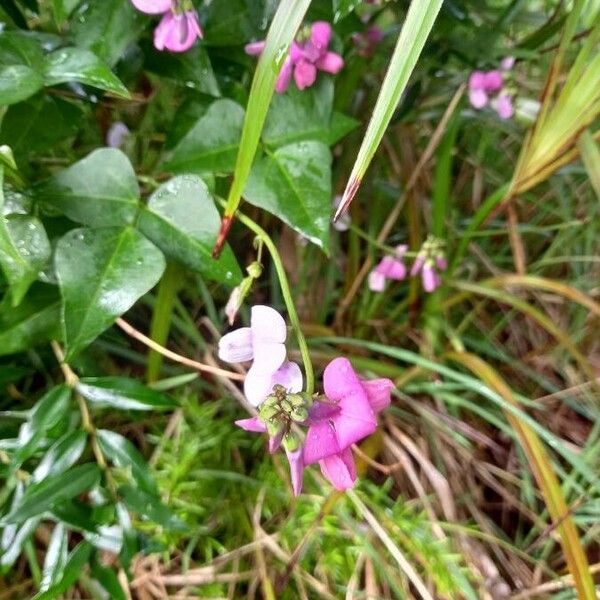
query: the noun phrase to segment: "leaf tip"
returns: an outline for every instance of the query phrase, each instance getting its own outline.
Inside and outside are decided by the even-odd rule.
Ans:
[[[348,208],[350,204],[354,198],[359,188],[361,183],[361,179],[353,178],[348,183],[345,190],[341,201],[337,209],[332,222],[336,222],[339,218]]]
[[[219,233],[212,252],[212,256],[214,259],[218,259],[221,253],[225,243],[228,234],[230,229],[233,222],[233,215],[224,215],[222,219],[220,228]]]

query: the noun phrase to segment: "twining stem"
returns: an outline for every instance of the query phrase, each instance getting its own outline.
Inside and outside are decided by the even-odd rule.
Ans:
[[[142,343],[156,352],[174,361],[185,365],[200,371],[209,373],[226,378],[240,381],[244,380],[244,375],[236,372],[226,370],[199,362],[178,354],[162,346],[145,335],[136,329],[127,322],[121,318],[117,318],[116,323],[126,334]]]
[[[274,243],[270,237],[259,225],[243,214],[238,212],[237,217],[239,221],[251,230],[264,244],[267,248],[273,261],[279,281],[282,294],[294,332],[296,336],[306,376],[306,391],[311,397],[314,392],[314,374],[306,340],[302,331],[285,270],[278,251]]]
[[[114,497],[117,497],[117,485],[113,478],[107,462],[97,438],[97,433],[90,414],[89,409],[85,400],[79,393],[75,392],[75,396],[77,401],[81,416],[83,429],[89,434],[93,453],[99,467],[105,475],[107,486]],[[52,349],[64,375],[65,381],[70,388],[74,389],[78,381],[78,377],[72,370],[68,363],[65,362],[65,357],[63,349],[54,339],[51,343]]]

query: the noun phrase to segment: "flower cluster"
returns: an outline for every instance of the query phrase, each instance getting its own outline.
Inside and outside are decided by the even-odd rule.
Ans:
[[[355,46],[357,53],[361,56],[367,58],[371,57],[375,52],[377,45],[383,41],[384,37],[383,31],[377,25],[370,25],[366,31],[352,34],[352,40]]]
[[[422,284],[425,292],[433,292],[441,283],[440,271],[446,271],[447,263],[443,249],[443,241],[430,235],[423,244],[417,255],[410,271],[411,276],[421,275]],[[385,256],[371,272],[368,279],[368,284],[371,291],[378,292],[384,291],[386,280],[402,280],[406,278],[408,271],[403,259],[408,249],[406,245],[400,245],[395,248],[394,256]]]
[[[298,89],[302,90],[311,86],[315,83],[318,70],[333,74],[338,73],[344,65],[343,57],[328,50],[332,35],[332,28],[329,23],[322,21],[312,23],[311,29],[305,29],[292,44],[289,52],[285,59],[278,76],[275,89],[279,94],[286,91],[293,77]],[[260,55],[265,48],[265,40],[245,45],[245,52],[250,55]]]
[[[163,14],[162,18],[154,32],[154,45],[158,51],[167,50],[174,52],[185,52],[193,46],[196,40],[203,37],[203,33],[199,24],[197,12],[194,8],[191,0],[131,0],[134,6],[139,10],[147,14]]]
[[[507,57],[501,61],[501,68],[489,71],[475,71],[471,73],[468,83],[469,93],[469,100],[472,106],[479,110],[484,108],[489,104],[495,109],[500,118],[504,119],[508,119],[512,117],[514,113],[513,100],[512,94],[505,82],[508,73],[512,68],[515,61],[513,57]]]
[[[301,492],[304,467],[318,463],[324,476],[339,490],[350,489],[356,480],[356,471],[351,446],[373,433],[377,426],[377,414],[389,404],[393,384],[389,379],[361,380],[346,358],[339,357],[329,363],[323,374],[324,394],[311,397],[302,392],[302,377],[298,365],[285,360],[285,337],[280,326],[286,324],[279,313],[268,306],[253,306],[251,313],[251,327],[236,330],[223,336],[219,348],[220,359],[232,362],[254,359],[244,385],[246,396],[250,402],[258,406],[258,416],[236,421],[238,426],[248,431],[268,434],[270,453],[281,447],[285,450],[290,466],[292,486],[296,496]],[[302,442],[302,427],[308,428]]]

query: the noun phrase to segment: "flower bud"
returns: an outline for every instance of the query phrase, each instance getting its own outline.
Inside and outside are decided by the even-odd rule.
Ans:
[[[291,412],[290,416],[292,420],[298,423],[302,423],[308,419],[308,412],[306,408],[302,407],[294,407]]]
[[[294,432],[290,430],[283,435],[282,444],[285,450],[289,452],[293,452],[297,450],[300,446],[300,441],[297,436]]]
[[[266,424],[268,435],[272,438],[276,438],[281,435],[285,427],[285,423],[279,420],[274,420],[270,419],[272,420],[267,421]]]
[[[258,279],[262,274],[263,268],[259,262],[255,261],[247,266],[246,270],[250,278],[254,279]]]

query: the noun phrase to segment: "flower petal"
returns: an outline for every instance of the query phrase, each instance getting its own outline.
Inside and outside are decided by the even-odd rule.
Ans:
[[[333,52],[327,52],[316,61],[316,65],[319,70],[329,73],[333,74],[337,74],[344,66],[344,62],[343,58],[339,55]]]
[[[286,349],[284,343],[277,343],[261,341],[254,339],[253,344],[254,360],[252,368],[257,371],[268,374],[270,377],[281,367],[285,360],[286,356]]]
[[[485,87],[485,73],[481,71],[475,71],[470,74],[468,84],[469,90],[483,90]]]
[[[254,305],[251,310],[251,327],[254,341],[260,341],[284,343],[287,336],[287,327],[284,319],[281,314],[271,307],[264,305]]]
[[[235,363],[247,361],[252,359],[254,354],[253,352],[252,333],[251,328],[247,327],[242,327],[226,334],[219,340],[218,349],[218,355],[221,360],[231,363]]]
[[[390,405],[391,399],[391,391],[394,386],[393,382],[389,379],[385,378],[369,380],[362,380],[361,383],[366,394],[371,408],[377,413]]]
[[[278,93],[284,93],[287,89],[290,83],[292,77],[293,69],[293,63],[292,59],[288,56],[286,58],[276,81],[275,91]]]
[[[422,274],[422,282],[424,290],[429,293],[434,291],[439,285],[439,278],[432,265],[428,263],[423,267]]]
[[[425,262],[425,258],[424,256],[420,256],[418,255],[415,260],[412,266],[410,273],[410,275],[414,277],[422,268]]]
[[[125,140],[130,134],[130,130],[124,123],[120,121],[116,121],[111,124],[107,132],[106,137],[106,146],[114,148],[120,148],[123,144]]]
[[[291,361],[285,361],[282,365],[273,375],[271,380],[273,385],[278,384],[284,386],[288,392],[296,393],[302,391],[303,385],[303,376],[299,365]]]
[[[272,391],[273,387],[272,380],[272,373],[257,370],[253,365],[249,370],[244,381],[244,393],[249,403],[256,407],[262,403]]]
[[[294,79],[299,90],[302,90],[313,85],[316,79],[317,71],[317,67],[312,63],[305,60],[299,60],[294,67]]]
[[[302,448],[300,448],[292,452],[286,450],[286,453],[290,468],[291,479],[294,495],[297,496],[301,493],[304,467],[302,452]]]
[[[352,488],[356,480],[356,473],[354,460],[352,454],[351,449],[348,448],[342,452],[325,458],[319,462],[323,475],[328,479],[336,490],[343,491]]]
[[[244,49],[246,54],[251,56],[255,56],[260,55],[263,51],[266,44],[265,40],[254,42],[245,45]]]
[[[497,70],[493,70],[485,73],[484,76],[484,89],[487,91],[497,91],[501,89],[503,85],[503,76],[501,71]]]
[[[486,91],[482,89],[470,89],[469,92],[469,101],[472,106],[477,109],[481,109],[487,105],[488,101],[488,97]]]
[[[385,256],[381,261],[377,268],[378,272],[383,274],[387,279],[402,280],[406,277],[407,270],[403,262],[390,256]]]
[[[515,63],[516,59],[514,56],[508,56],[504,58],[503,58],[500,64],[502,70],[507,71],[512,69]]]
[[[368,286],[371,291],[376,292],[383,292],[385,288],[385,275],[379,272],[375,269],[369,274],[368,281]]]
[[[171,10],[171,0],[131,0],[136,9],[147,14],[159,14],[164,13]]]
[[[341,450],[333,425],[330,419],[324,419],[311,423],[304,442],[303,455],[304,464],[308,465],[317,462],[322,459],[337,453]]]
[[[312,24],[310,37],[310,41],[315,47],[323,49],[328,47],[332,34],[332,28],[329,22],[323,21],[317,21]]]
[[[251,418],[243,419],[235,421],[235,425],[247,431],[260,433],[264,433],[267,431],[266,426],[262,423],[258,417],[253,417]]]
[[[513,104],[511,96],[504,94],[500,94],[495,101],[495,108],[498,114],[501,119],[509,119],[513,116],[514,112]]]
[[[338,403],[340,412],[332,418],[340,448],[343,449],[371,434],[375,431],[377,424],[376,418],[360,380],[352,367],[351,363],[346,358],[340,357],[330,362],[326,368],[323,377],[325,393],[328,399]]]
[[[154,33],[154,45],[159,50],[167,49],[173,52],[184,52],[190,49],[198,38],[202,38],[202,32],[199,25],[196,10],[190,10],[180,14],[176,14],[172,12],[165,13]]]

